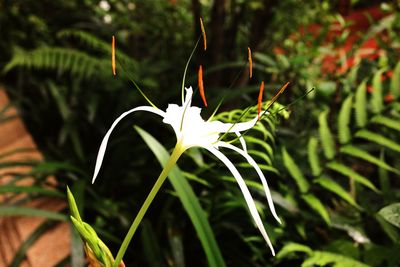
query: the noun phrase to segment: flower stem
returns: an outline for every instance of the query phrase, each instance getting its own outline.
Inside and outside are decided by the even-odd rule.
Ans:
[[[118,252],[114,262],[113,267],[118,267],[134,234],[136,231],[145,214],[168,175],[171,170],[175,165],[177,161],[181,155],[184,151],[181,145],[178,143],[175,147],[167,163],[158,178],[150,192],[146,198],[136,217],[133,222],[128,231]]]

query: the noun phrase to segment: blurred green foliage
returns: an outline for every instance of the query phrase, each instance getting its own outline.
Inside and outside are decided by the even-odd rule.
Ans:
[[[209,221],[227,266],[398,266],[400,262],[399,247],[398,210],[395,205],[399,198],[400,106],[399,102],[400,68],[399,60],[400,28],[399,6],[392,2],[374,3],[393,14],[377,22],[354,43],[345,58],[339,58],[331,71],[323,71],[324,61],[345,43],[350,34],[350,27],[337,12],[341,1],[299,1],[237,0],[211,1],[165,0],[147,1],[113,0],[57,1],[1,0],[0,5],[0,53],[1,78],[46,160],[42,162],[17,162],[1,163],[4,167],[17,164],[35,167],[30,174],[38,178],[33,186],[24,189],[14,184],[25,175],[17,174],[13,182],[0,188],[0,194],[26,192],[28,196],[21,202],[9,202],[2,215],[22,214],[35,215],[37,210],[23,210],[22,203],[41,196],[64,193],[67,184],[72,189],[81,213],[111,250],[115,254],[132,220],[161,170],[155,157],[133,128],[133,124],[143,127],[168,149],[174,147],[174,133],[149,117],[139,114],[123,122],[113,134],[99,178],[95,185],[89,185],[99,144],[112,121],[122,112],[145,102],[130,81],[136,82],[160,109],[180,99],[180,87],[184,66],[200,32],[198,17],[203,16],[208,38],[207,52],[198,49],[189,68],[186,85],[195,85],[198,64],[203,64],[206,92],[211,108],[202,112],[207,115],[224,98],[218,120],[233,120],[247,107],[255,105],[260,80],[266,81],[267,99],[283,84],[290,80],[291,86],[280,99],[280,103],[290,104],[314,86],[314,91],[285,110],[287,119],[283,120],[279,105],[274,106],[273,114],[246,135],[250,153],[265,173],[283,224],[278,226],[267,211],[262,188],[248,164],[230,154],[251,189],[278,254],[274,259],[253,225],[240,191],[222,166],[201,151],[193,148],[179,163],[184,175],[189,181]],[[149,211],[124,260],[127,266],[207,266],[207,261],[195,229],[170,184],[166,184]],[[357,55],[363,42],[374,36],[380,46],[376,58],[361,58],[346,70],[339,71],[348,58]],[[118,76],[112,77],[110,59],[110,44],[112,34],[117,38]],[[254,77],[250,80],[246,77],[247,46],[253,49]],[[55,175],[59,182],[56,194],[45,189],[46,177]],[[330,41],[326,41],[334,21],[339,21],[344,30]],[[82,254],[75,249],[70,258],[60,263],[80,266]],[[65,214],[40,214],[52,220],[65,220]],[[303,31],[309,24],[319,24],[318,32]],[[350,1],[353,9],[366,4],[361,1]],[[14,261],[15,265],[23,258],[24,247]],[[39,238],[42,229],[32,238]],[[202,99],[195,97],[196,106]]]

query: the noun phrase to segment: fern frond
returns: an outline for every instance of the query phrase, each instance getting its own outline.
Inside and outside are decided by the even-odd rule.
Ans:
[[[326,208],[325,207],[317,197],[312,194],[306,194],[301,196],[304,201],[323,218],[323,219],[329,226],[331,223],[331,222],[329,214]]]
[[[312,136],[309,140],[308,145],[308,159],[311,169],[312,175],[315,176],[321,175],[320,174],[322,170],[320,164],[318,153],[317,148],[318,150],[318,142],[317,138],[313,137]]]
[[[391,93],[394,97],[396,100],[400,95],[400,63],[399,61],[396,65],[394,70],[393,71],[393,75],[391,79],[390,87],[390,91]]]
[[[283,163],[290,174],[295,181],[297,185],[299,188],[300,192],[304,193],[308,191],[309,187],[309,184],[307,180],[304,176],[302,172],[293,159],[289,154],[285,148],[282,148]]]
[[[382,78],[382,74],[384,70],[380,70],[374,74],[372,82],[372,86],[373,90],[372,90],[370,102],[371,108],[373,113],[377,114],[382,112],[383,108],[383,97]]]
[[[349,95],[345,100],[343,103],[338,116],[338,135],[339,141],[341,144],[345,144],[349,142],[351,138],[350,128],[349,125],[351,116],[352,100],[352,95]]]
[[[328,125],[327,118],[328,110],[326,110],[319,115],[319,133],[324,153],[326,158],[329,159],[333,159],[336,153],[335,148],[335,143],[331,132]]]
[[[398,174],[400,173],[400,171],[392,167],[382,160],[372,155],[366,151],[351,145],[348,145],[341,148],[340,151],[341,152],[348,155],[362,159],[387,170]]]
[[[393,141],[382,135],[363,129],[364,130],[359,130],[355,135],[356,137],[364,139],[375,143],[386,147],[395,151],[400,152],[400,144],[397,143]]]
[[[356,91],[355,100],[355,113],[356,125],[361,128],[366,126],[367,122],[367,106],[366,85],[366,81],[363,81],[358,87]]]
[[[80,41],[89,48],[104,52],[111,55],[111,49],[110,42],[106,42],[100,39],[96,36],[84,31],[75,29],[65,29],[57,33],[57,37],[60,38],[74,38],[79,40]],[[110,39],[111,41],[111,36]]]
[[[312,255],[305,261],[302,263],[301,267],[325,266],[338,267],[370,267],[370,266],[354,259],[343,255],[341,254],[323,251],[313,251]]]
[[[338,196],[350,204],[360,209],[361,207],[357,204],[355,200],[350,193],[345,190],[342,186],[331,179],[326,177],[322,177],[314,181],[326,189],[330,191]]]
[[[313,250],[309,247],[302,244],[296,243],[288,243],[277,253],[276,258],[278,259],[282,259],[291,254],[295,252],[303,252],[309,255],[313,254]]]
[[[371,120],[372,123],[374,123],[382,125],[395,130],[400,131],[400,120],[398,120],[392,119],[382,115],[375,115]]]
[[[330,169],[335,171],[354,180],[355,181],[377,192],[378,192],[378,190],[369,180],[369,179],[358,173],[352,169],[340,163],[336,162],[332,161],[334,162],[329,162],[326,166]]]
[[[261,146],[264,150],[263,153],[265,153],[269,155],[271,157],[273,157],[273,151],[272,147],[268,143],[263,140],[256,138],[252,136],[247,135],[246,137],[245,135],[245,139],[248,145],[252,144]]]
[[[89,56],[88,54],[75,50],[58,47],[41,47],[29,52],[21,50],[16,52],[10,62],[4,67],[3,71],[7,72],[14,68],[19,67],[42,70],[51,70],[58,71],[58,73],[62,73],[69,72],[71,75],[84,78],[88,78],[95,74],[99,76],[103,75],[109,71],[109,61],[104,60]]]

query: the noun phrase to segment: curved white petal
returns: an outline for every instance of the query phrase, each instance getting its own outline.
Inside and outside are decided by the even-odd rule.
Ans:
[[[240,133],[241,132],[236,131],[235,133],[238,137],[244,151],[247,153],[247,147],[246,143],[244,139]]]
[[[275,253],[271,242],[265,229],[260,216],[258,212],[254,201],[242,177],[231,161],[222,153],[218,150],[212,147],[204,147],[224,163],[231,172],[238,184],[241,190],[247,204],[250,212],[257,226],[271,250],[272,253],[275,257]]]
[[[93,184],[98,174],[101,167],[104,156],[109,138],[113,130],[116,126],[123,118],[131,113],[138,111],[145,111],[149,112],[154,113],[163,117],[165,116],[165,112],[156,108],[149,106],[141,106],[134,108],[123,113],[115,120],[110,128],[107,132],[103,139],[99,149],[96,161],[94,173],[92,180]]]
[[[257,123],[258,119],[258,117],[255,117],[255,118],[251,120],[246,122],[242,122],[234,124],[230,123],[221,123],[221,124],[218,129],[218,131],[222,133],[229,132],[240,132],[245,131],[253,127]]]
[[[271,194],[270,193],[269,187],[265,177],[263,173],[253,158],[246,152],[232,145],[225,142],[218,142],[217,146],[222,147],[224,147],[232,150],[242,155],[248,162],[256,171],[260,178],[262,182],[267,199],[270,210],[275,219],[280,223],[281,223],[281,221],[276,212],[275,209]]]

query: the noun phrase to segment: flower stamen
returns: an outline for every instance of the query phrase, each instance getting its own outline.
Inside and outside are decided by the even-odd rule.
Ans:
[[[205,106],[206,107],[208,107],[205,95],[203,80],[203,76],[202,65],[199,66],[198,75],[198,84],[200,95],[202,99]]]
[[[249,70],[249,77],[252,78],[253,71],[253,67],[252,54],[250,47],[248,47],[248,54]]]
[[[112,72],[115,77],[116,75],[116,67],[115,52],[115,38],[113,34],[112,39],[112,49],[111,53],[112,59]]]
[[[207,41],[205,29],[202,18],[200,16],[200,24],[203,40],[204,50],[208,49],[207,48]]]
[[[257,115],[258,113],[258,120],[260,120],[261,116],[260,118],[262,103],[262,101],[264,89],[264,81],[262,81],[260,87],[258,99],[258,107],[257,111],[258,109]]]

